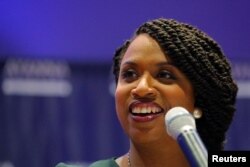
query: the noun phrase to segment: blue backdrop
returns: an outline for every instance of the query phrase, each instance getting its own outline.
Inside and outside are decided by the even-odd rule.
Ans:
[[[248,57],[249,52],[250,34],[250,19],[248,19],[250,8],[250,0],[231,1],[225,0],[205,0],[201,1],[197,0],[188,1],[172,0],[125,0],[127,1],[107,0],[103,1],[97,0],[39,0],[35,1],[29,0],[0,0],[0,53],[1,57],[11,57],[15,56],[20,57],[33,57],[38,58],[43,57],[65,59],[74,61],[109,62],[115,49],[126,39],[130,37],[135,29],[143,22],[147,20],[160,17],[173,18],[196,25],[215,38],[223,47],[229,57]]]
[[[77,0],[32,1],[28,0],[0,0],[0,125],[0,167],[22,167],[33,166],[37,167],[52,166],[61,161],[86,164],[92,161],[122,154],[128,150],[128,141],[115,116],[113,91],[114,85],[111,75],[111,60],[115,49],[125,40],[131,36],[135,28],[147,20],[159,17],[173,18],[196,25],[218,41],[232,62],[234,76],[240,87],[237,103],[237,111],[232,125],[228,133],[226,149],[231,150],[250,150],[250,130],[249,115],[250,105],[249,101],[250,95],[250,61],[249,56],[250,30],[250,19],[248,19],[250,8],[250,1],[246,0],[236,1],[223,0],[219,1],[210,0],[202,1],[195,0],[191,2],[174,0],[119,1],[115,0],[100,1],[96,0],[87,1]]]
[[[113,92],[114,84],[110,72],[110,64],[91,64],[57,62],[45,60],[14,60],[1,63],[1,71],[3,71],[0,81],[2,88],[0,94],[0,156],[0,166],[6,164],[18,167],[34,166],[38,167],[53,166],[60,161],[86,164],[95,160],[121,155],[128,150],[128,140],[121,128],[117,120],[114,107],[114,101]],[[245,61],[233,64],[235,76],[240,85],[240,89],[237,101],[237,111],[232,125],[228,134],[226,146],[226,150],[250,150],[250,125],[249,120],[250,116],[249,112],[250,108],[250,78],[248,73],[245,72],[250,70],[250,60]],[[46,76],[44,70],[51,68],[50,65],[55,66],[68,66],[68,72],[62,73],[56,73],[51,76]],[[42,64],[45,68],[37,69],[28,74],[23,72],[30,68],[34,63],[38,68]],[[64,87],[58,89],[63,82],[68,84],[70,88]],[[54,88],[51,81],[57,81]]]

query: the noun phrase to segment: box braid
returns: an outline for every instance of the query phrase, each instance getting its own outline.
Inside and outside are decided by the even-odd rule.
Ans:
[[[182,23],[172,19],[165,19],[161,18],[147,22],[140,26],[135,33],[135,37],[140,34],[146,33],[155,40],[157,41],[165,55],[169,56],[175,66],[181,70],[189,79],[194,87],[195,97],[195,106],[200,108],[203,112],[202,118],[196,120],[197,129],[208,150],[222,150],[224,144],[226,132],[230,126],[235,110],[235,102],[238,88],[232,78],[230,65],[218,44],[211,38],[203,32],[196,28],[188,24]],[[120,67],[120,62],[132,40],[133,39],[125,42],[116,52],[113,59],[113,72],[115,76],[116,82],[118,82]]]

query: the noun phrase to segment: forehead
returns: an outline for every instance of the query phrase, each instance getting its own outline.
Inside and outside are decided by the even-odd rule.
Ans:
[[[148,51],[157,50],[161,50],[160,46],[159,45],[153,38],[146,34],[141,34],[137,36],[132,40],[132,41],[129,47],[128,46],[128,50],[133,51],[141,50]]]
[[[165,55],[160,46],[155,40],[148,35],[146,34],[141,34],[137,36],[132,40],[132,41],[125,53],[123,59],[135,59],[139,58],[150,59],[154,60],[155,59],[163,61],[165,61],[169,59],[168,56]]]

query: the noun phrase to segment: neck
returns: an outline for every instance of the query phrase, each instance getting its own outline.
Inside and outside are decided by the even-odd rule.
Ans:
[[[131,164],[127,166],[131,167],[150,167],[155,166],[153,167],[173,166],[178,166],[187,167],[189,166],[187,161],[185,157],[177,143],[174,141],[171,143],[160,143],[158,142],[154,144],[148,144],[138,145],[131,142],[130,146],[131,145],[128,158],[128,164]]]

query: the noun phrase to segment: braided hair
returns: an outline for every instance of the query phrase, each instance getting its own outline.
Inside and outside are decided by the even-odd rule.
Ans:
[[[232,78],[230,65],[218,44],[210,37],[200,30],[188,24],[179,22],[172,19],[159,18],[145,23],[138,28],[135,33],[135,36],[145,33],[154,39],[160,46],[163,52],[170,57],[174,65],[184,73],[189,79],[194,87],[195,97],[195,107],[200,108],[203,112],[203,116],[199,119],[196,120],[197,129],[208,150],[222,150],[225,139],[226,132],[230,126],[235,110],[235,102],[238,88]],[[117,83],[118,81],[121,60],[132,40],[128,40],[118,49],[117,49],[113,58],[113,73]]]

